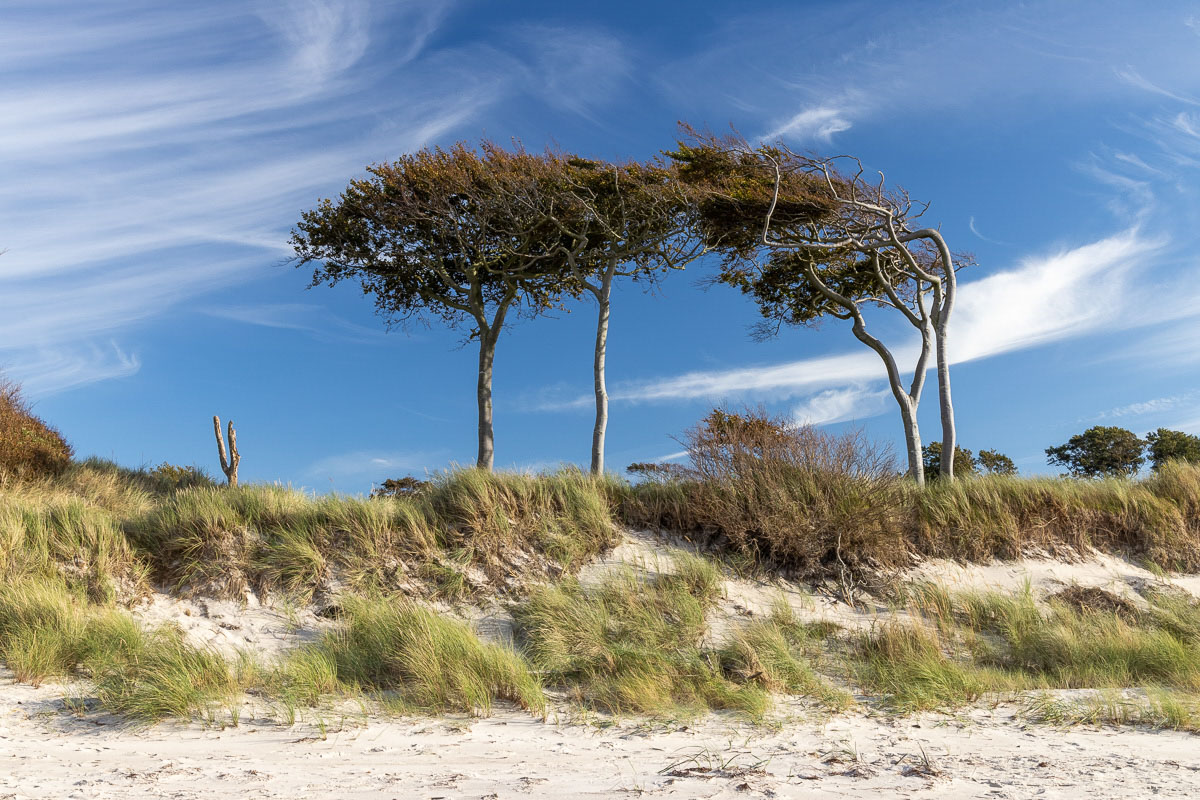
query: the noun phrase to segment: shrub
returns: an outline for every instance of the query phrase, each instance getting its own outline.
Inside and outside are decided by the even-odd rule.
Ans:
[[[70,465],[73,451],[61,434],[32,413],[21,393],[19,385],[10,381],[0,380],[0,470],[12,472],[24,477],[40,477],[60,474]]]
[[[427,481],[421,480],[412,476],[406,476],[399,479],[386,479],[381,486],[372,489],[370,496],[374,498],[412,496],[428,488],[431,484]]]
[[[690,461],[687,480],[638,486],[622,510],[629,522],[717,536],[731,549],[813,576],[878,563],[897,565],[908,556],[900,517],[902,496],[900,482],[890,450],[871,444],[860,432],[831,433],[808,426],[793,426],[786,420],[757,411],[737,413],[716,410],[684,435]]]
[[[174,465],[167,462],[163,462],[153,469],[148,471],[147,476],[152,482],[155,490],[164,493],[184,489],[199,487],[212,487],[216,485],[212,478],[202,468],[193,465],[185,466]]]

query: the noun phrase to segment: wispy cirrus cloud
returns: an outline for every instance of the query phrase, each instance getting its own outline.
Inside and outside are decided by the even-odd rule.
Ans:
[[[1045,344],[1123,325],[1130,327],[1147,323],[1130,288],[1129,275],[1164,244],[1144,236],[1134,229],[1089,244],[1022,260],[1015,268],[960,284],[950,349],[954,364]],[[718,402],[731,399],[782,398],[809,395],[810,408],[833,419],[843,415],[870,392],[856,387],[883,379],[884,369],[877,355],[866,349],[778,364],[722,370],[695,371],[674,376],[619,383],[609,393],[615,402],[674,402],[703,399]],[[900,364],[914,363],[918,347],[915,340],[901,342],[893,348]],[[542,404],[544,408],[579,408],[591,400],[583,395]]]
[[[75,7],[69,15],[42,8],[13,14],[0,29],[0,144],[9,165],[0,192],[0,314],[0,361],[34,393],[54,391],[128,373],[138,350],[131,328],[214,290],[267,275],[288,252],[285,235],[299,212],[370,164],[436,141],[531,81],[511,56],[488,69],[490,46],[427,53],[428,42],[454,4],[372,4],[362,0],[303,0],[205,3],[162,8],[131,1]],[[109,369],[77,370],[75,354],[105,349],[114,336],[128,358]],[[368,51],[387,55],[367,63]],[[39,377],[71,374],[78,379]]]
[[[1099,420],[1118,419],[1129,417],[1140,417],[1154,414],[1158,415],[1187,406],[1200,395],[1200,390],[1151,399],[1117,407],[1100,412],[1094,418]]]
[[[103,345],[91,343],[80,346],[64,348],[51,348],[24,356],[25,360],[0,364],[5,373],[21,376],[22,389],[28,396],[36,397],[49,395],[75,387],[113,378],[127,377],[138,372],[142,363],[135,354],[127,353],[114,341]]]
[[[810,396],[792,410],[792,418],[797,424],[820,425],[862,419],[886,413],[891,395],[890,389],[879,390],[865,386],[850,386],[843,388],[829,389]]]
[[[251,305],[226,305],[205,307],[198,310],[202,314],[243,324],[276,329],[302,331],[318,339],[363,342],[382,342],[387,336],[386,331],[355,324],[330,313],[325,307],[317,304],[293,303],[263,303]]]

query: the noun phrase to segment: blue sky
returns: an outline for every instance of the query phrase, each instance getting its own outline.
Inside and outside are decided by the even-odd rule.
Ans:
[[[1092,424],[1200,431],[1200,10],[1192,3],[636,3],[299,1],[203,3],[17,1],[0,10],[0,365],[25,385],[38,413],[63,430],[81,455],[98,454],[127,464],[196,463],[218,473],[210,419],[214,412],[238,424],[243,479],[360,493],[383,479],[474,460],[474,351],[457,332],[434,327],[387,331],[353,286],[305,290],[308,274],[286,264],[288,233],[300,214],[373,164],[429,144],[517,137],[534,150],[549,144],[603,158],[644,158],[672,145],[678,119],[830,153],[853,153],[932,206],[926,218],[980,263],[962,274],[951,352],[960,443],[1008,452],[1025,472],[1047,472],[1043,450]],[[754,404],[824,425],[862,424],[873,436],[899,442],[899,420],[878,360],[837,321],[758,344],[747,334],[756,310],[732,289],[700,287],[714,265],[700,262],[648,294],[626,287],[616,290],[609,355],[609,465],[668,457],[681,449],[672,438],[718,403]],[[497,465],[535,469],[588,460],[594,307],[583,300],[565,314],[512,326],[498,344],[496,390]],[[906,322],[878,315],[870,323],[900,350],[911,345]],[[920,413],[925,439],[938,439],[936,396],[930,392]]]

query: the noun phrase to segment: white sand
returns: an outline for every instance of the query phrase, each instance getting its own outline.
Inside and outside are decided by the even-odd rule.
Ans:
[[[1136,728],[1057,728],[1024,723],[1016,705],[974,708],[956,715],[923,715],[897,719],[856,711],[828,719],[801,701],[779,699],[779,724],[757,727],[719,714],[685,726],[648,725],[635,720],[571,719],[565,707],[548,722],[503,708],[487,719],[330,719],[327,737],[311,722],[288,727],[247,710],[240,727],[221,730],[194,722],[134,730],[111,716],[75,717],[63,708],[64,686],[25,687],[0,668],[0,798],[308,798],[548,798],[645,796],[683,798],[748,797],[859,798],[1127,798],[1200,796],[1200,736]],[[308,609],[278,609],[211,600],[186,601],[156,594],[133,610],[146,624],[177,623],[193,642],[231,654],[243,648],[269,659],[318,635],[331,624]],[[1020,589],[1027,581],[1040,597],[1071,584],[1098,586],[1133,599],[1132,585],[1159,579],[1128,561],[1098,555],[1075,564],[1037,559],[981,566],[927,561],[911,577],[957,588]],[[766,614],[780,597],[809,620],[824,619],[850,627],[867,627],[892,612],[882,604],[857,609],[783,581],[730,579],[710,626],[716,639],[754,615]],[[671,548],[687,545],[631,531],[625,543],[580,575],[589,584],[625,563],[652,570],[671,568]],[[490,609],[455,609],[491,640],[511,637],[511,616],[498,604]],[[1169,583],[1200,593],[1200,576],[1170,579]]]
[[[123,727],[111,718],[78,719],[62,712],[54,687],[16,686],[0,675],[0,798],[549,798],[645,796],[675,798],[773,797],[826,798],[1131,798],[1200,796],[1200,738],[1185,734],[1134,729],[1056,729],[1022,724],[1011,706],[974,710],[956,717],[924,715],[897,720],[851,713],[823,723],[811,713],[772,730],[713,716],[699,724],[658,729],[631,721],[605,728],[585,724],[547,723],[510,710],[485,719],[375,721],[321,737],[312,728],[253,722],[223,730],[171,723],[140,731]]]
[[[164,624],[175,625],[182,629],[193,645],[211,647],[232,658],[240,650],[250,651],[268,662],[285,651],[314,640],[332,625],[332,621],[317,616],[312,608],[276,608],[260,605],[254,595],[248,595],[248,603],[207,598],[183,599],[155,592],[132,608],[131,613],[144,625],[152,628]]]

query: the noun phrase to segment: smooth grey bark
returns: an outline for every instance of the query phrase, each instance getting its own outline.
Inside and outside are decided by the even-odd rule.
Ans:
[[[592,441],[591,464],[591,474],[598,476],[604,473],[605,440],[608,417],[608,397],[605,377],[606,355],[606,343],[609,324],[612,286],[617,264],[613,259],[605,272],[599,290],[592,289],[598,303],[598,312],[594,359],[594,383],[596,410]]]
[[[879,339],[867,333],[860,314],[856,310],[853,331],[856,337],[877,353],[884,362],[891,391],[900,409],[905,437],[908,474],[918,485],[924,485],[925,481],[922,445],[917,416],[921,387],[920,378],[914,377],[914,388],[907,393],[903,387],[898,367],[890,351]],[[924,338],[920,361],[925,362],[929,351],[929,340]],[[917,371],[917,377],[924,372],[923,368]]]
[[[890,388],[901,412],[908,465],[908,475],[919,485],[924,485],[925,481],[922,447],[917,415],[917,411],[924,384],[927,360],[931,347],[930,327],[927,323],[921,328],[922,344],[912,382],[908,391],[904,389],[900,372],[893,355],[884,343],[867,331],[864,319],[857,303],[828,287],[810,265],[805,271],[806,276],[823,296],[845,309],[845,313],[836,315],[853,321],[853,332],[856,337],[879,355],[885,366]]]
[[[495,345],[495,339],[481,334],[479,354],[479,367],[477,385],[478,423],[478,450],[476,467],[491,472],[494,464],[494,440],[492,386]]]
[[[480,469],[491,472],[494,466],[494,436],[492,391],[494,362],[496,345],[507,312],[515,297],[515,292],[510,291],[497,305],[493,318],[489,323],[482,310],[482,305],[476,315],[476,321],[478,325],[479,349],[477,388],[478,423],[478,448],[476,466]]]
[[[948,340],[948,326],[955,299],[956,279],[952,258],[944,239],[935,231],[932,237],[937,247],[944,266],[945,281],[941,301],[938,305],[935,323],[936,357],[942,432],[942,445],[941,476],[949,481],[953,480],[954,457],[956,452],[956,432],[949,369]]]
[[[917,280],[928,280],[933,287],[934,295],[932,322],[939,393],[940,420],[942,429],[942,455],[939,476],[951,483],[954,478],[954,462],[956,451],[956,427],[953,407],[948,354],[949,323],[956,295],[956,274],[952,256],[944,239],[936,229],[923,229],[904,236],[898,236],[893,225],[889,223],[889,230],[894,243],[901,252]],[[920,267],[904,245],[916,239],[925,239],[933,242],[943,266],[941,276],[932,275]]]

